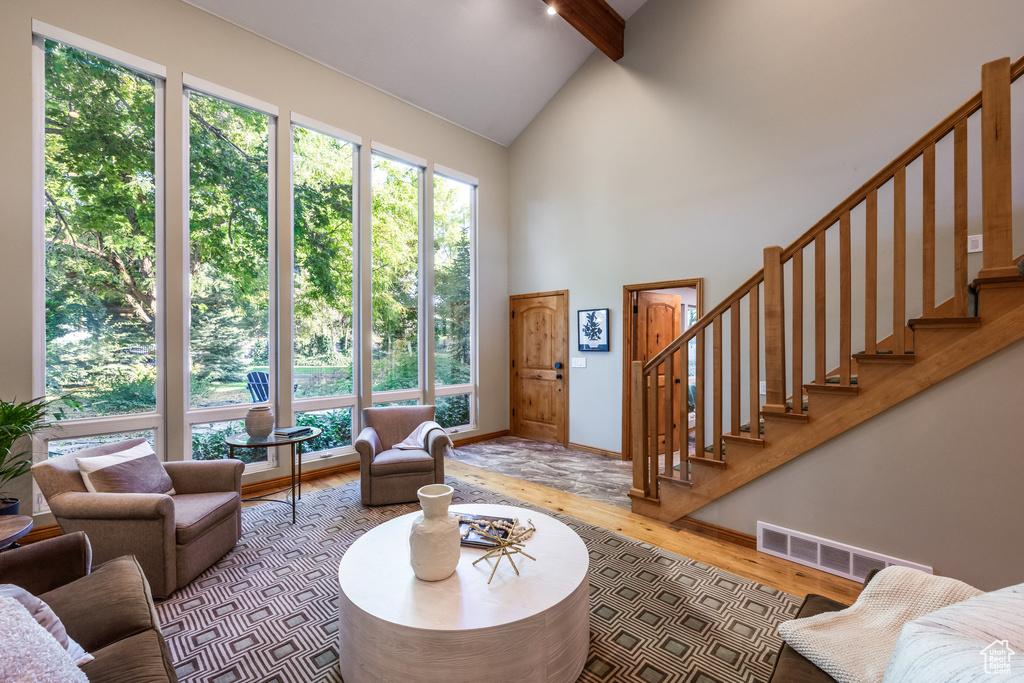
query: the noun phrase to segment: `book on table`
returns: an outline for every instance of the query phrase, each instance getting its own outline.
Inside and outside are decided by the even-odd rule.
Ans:
[[[291,427],[282,427],[274,430],[274,435],[285,437],[292,437],[304,435],[312,432],[312,428],[307,426],[295,426]]]
[[[491,548],[497,545],[494,540],[480,534],[469,525],[473,522],[492,533],[503,540],[508,538],[511,528],[515,521],[511,518],[461,513],[455,513],[460,519],[460,534],[464,534],[461,539],[461,545],[470,547]],[[510,528],[496,528],[489,525],[494,522],[498,522]]]

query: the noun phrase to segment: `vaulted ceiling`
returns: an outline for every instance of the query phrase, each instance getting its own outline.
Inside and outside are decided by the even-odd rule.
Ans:
[[[543,0],[289,0],[184,0],[197,7],[438,116],[503,145],[510,144],[596,48],[560,17],[549,15]],[[606,0],[623,19],[627,19],[647,0]]]

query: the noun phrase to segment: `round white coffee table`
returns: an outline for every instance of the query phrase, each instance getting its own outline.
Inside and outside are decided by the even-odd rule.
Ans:
[[[468,504],[451,506],[451,511],[532,520],[537,529],[524,548],[536,561],[514,555],[519,577],[504,558],[490,585],[486,584],[495,560],[471,563],[487,551],[463,546],[457,572],[441,582],[418,581],[409,563],[409,534],[416,512],[385,522],[357,539],[343,556],[339,568],[339,656],[341,672],[346,683],[397,681],[408,682],[478,683],[482,681],[541,681],[570,683],[577,680],[586,661],[589,644],[589,554],[581,538],[565,524],[545,515],[524,509],[500,505]]]

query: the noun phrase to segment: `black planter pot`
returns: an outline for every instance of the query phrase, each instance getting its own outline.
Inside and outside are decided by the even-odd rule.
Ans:
[[[13,498],[0,498],[0,515],[18,515],[20,502],[19,499]]]

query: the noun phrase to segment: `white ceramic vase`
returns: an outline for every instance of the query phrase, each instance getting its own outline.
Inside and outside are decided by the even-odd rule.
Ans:
[[[256,440],[263,440],[267,438],[273,430],[275,417],[272,409],[268,406],[254,406],[248,412],[245,418],[245,429],[250,438]]]
[[[460,544],[461,540],[458,519],[447,512],[453,496],[453,487],[443,484],[432,484],[420,488],[417,492],[423,513],[413,521],[410,536],[410,561],[417,578],[426,581],[438,581],[453,575],[460,559]]]

